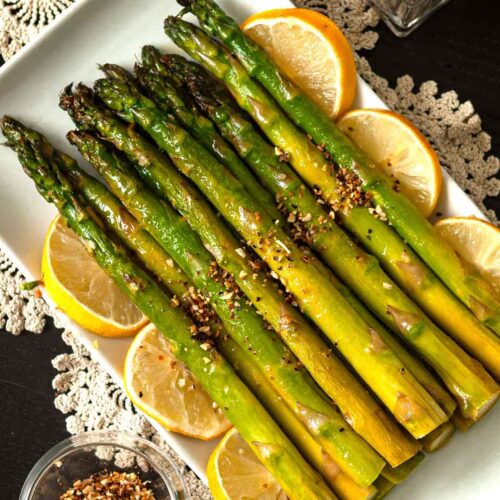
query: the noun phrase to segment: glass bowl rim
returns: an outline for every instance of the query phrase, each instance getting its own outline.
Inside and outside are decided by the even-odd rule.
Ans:
[[[100,430],[86,432],[68,437],[53,446],[40,457],[29,472],[23,485],[18,500],[30,500],[38,481],[54,462],[76,450],[91,446],[110,446],[130,450],[138,454],[152,465],[163,481],[168,485],[169,489],[174,479],[182,489],[182,500],[189,500],[191,497],[184,478],[176,465],[161,448],[152,442],[138,435],[117,430]],[[172,470],[168,471],[164,466],[153,463],[150,457],[144,455],[142,451],[138,449],[137,444],[143,446],[161,457]]]

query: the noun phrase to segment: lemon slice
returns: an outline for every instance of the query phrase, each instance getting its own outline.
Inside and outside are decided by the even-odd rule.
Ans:
[[[500,299],[500,230],[488,222],[472,217],[451,217],[437,221],[435,226],[440,235],[449,242],[464,260],[475,267],[479,272],[485,276],[492,286]]]
[[[124,372],[124,383],[127,394],[137,407],[171,431],[204,440],[210,440],[227,431],[232,426],[184,364],[175,359],[164,336],[159,333],[153,325],[149,324],[136,335],[127,353]]]
[[[62,218],[58,215],[50,225],[45,240],[42,261],[43,282],[47,293],[60,309],[81,326],[98,335],[109,337],[121,337],[134,335],[148,320],[142,313],[114,283],[110,277],[101,269],[93,257],[89,254],[73,231],[67,227]]]
[[[242,25],[242,30],[264,49],[265,49],[284,74],[293,81],[332,118],[341,115],[352,106],[356,93],[356,69],[352,51],[348,41],[333,21],[318,12],[306,9],[276,9],[262,12],[250,17]]]
[[[407,195],[420,210],[423,215],[427,217],[434,211],[441,192],[442,180],[442,174],[438,157],[429,143],[410,121],[395,112],[376,109],[360,109],[351,111],[342,117],[338,123],[342,131],[359,147],[390,177],[394,179],[396,188]]]
[[[212,494],[216,500],[286,500],[286,495],[270,473],[260,462],[255,454],[234,427],[222,439],[210,457],[207,467],[208,484]]]

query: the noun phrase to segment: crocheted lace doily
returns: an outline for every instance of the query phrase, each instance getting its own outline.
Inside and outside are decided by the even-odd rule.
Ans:
[[[481,121],[470,102],[461,102],[455,91],[440,94],[436,82],[429,80],[416,89],[411,76],[401,76],[393,88],[384,78],[373,73],[367,59],[355,53],[359,72],[391,109],[401,113],[414,122],[432,143],[439,155],[441,163],[494,223],[498,223],[494,212],[486,209],[482,201],[488,196],[497,196],[500,191],[500,181],[495,178],[500,166],[499,159],[489,154],[491,147],[491,137],[481,129]],[[57,356],[51,363],[59,373],[52,382],[56,394],[55,405],[66,417],[67,432],[76,434],[89,430],[111,428],[137,433],[165,447],[148,421],[137,412],[128,398],[100,367],[68,330],[61,334],[72,352]],[[0,53],[7,59],[68,5],[73,0],[0,0]],[[18,291],[22,278],[0,250],[0,328],[17,335],[25,330],[41,334],[45,323],[45,315],[49,313],[43,301],[26,292]],[[296,0],[296,6],[316,9],[328,15],[342,28],[356,51],[373,49],[379,37],[374,30],[379,21],[378,13],[364,0],[338,0],[332,3],[325,0]],[[209,491],[170,449],[170,454],[184,472],[194,498],[210,498]]]

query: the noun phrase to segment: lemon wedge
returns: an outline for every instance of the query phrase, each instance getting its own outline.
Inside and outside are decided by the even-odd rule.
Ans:
[[[43,283],[48,294],[58,307],[77,323],[95,334],[108,337],[122,337],[134,335],[139,329],[147,323],[147,319],[101,268],[84,247],[75,233],[67,226],[59,215],[54,219],[49,228],[45,239],[42,262]]]
[[[394,186],[409,197],[425,217],[430,216],[434,210],[441,192],[442,182],[442,173],[438,157],[427,140],[409,120],[392,111],[377,109],[360,109],[350,111],[339,120],[338,125],[345,134],[376,163],[378,167],[394,180]]]
[[[268,470],[263,466],[249,446],[237,431],[233,428],[224,436],[210,457],[207,467],[207,475],[210,491],[216,500],[286,500],[286,495]]]
[[[127,353],[124,371],[124,383],[127,394],[137,407],[171,431],[203,440],[211,440],[227,431],[231,425],[221,411],[215,405],[194,376],[183,363],[175,359],[170,349],[167,339],[157,331],[153,324],[148,324],[136,335]]]
[[[500,230],[489,222],[479,219],[471,217],[451,217],[437,221],[435,226],[440,235],[447,240],[462,258],[477,269],[485,276],[492,286],[500,299]]]
[[[332,118],[339,116],[352,107],[355,98],[357,85],[354,57],[349,43],[341,31],[332,20],[318,12],[307,9],[275,9],[262,12],[248,18],[242,25],[242,30],[267,52],[285,75],[293,81]]]

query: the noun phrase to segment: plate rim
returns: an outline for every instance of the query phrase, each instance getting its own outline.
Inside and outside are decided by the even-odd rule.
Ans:
[[[0,81],[16,68],[16,65],[31,55],[45,40],[53,35],[63,25],[75,16],[86,6],[93,3],[98,3],[97,0],[78,0],[64,10],[38,34],[26,44],[0,68]],[[111,363],[98,348],[96,349],[92,341],[82,328],[72,321],[66,314],[59,312],[56,305],[42,288],[43,297],[53,311],[58,312],[64,319],[64,326],[72,331],[117,384],[124,391],[123,381],[114,368],[110,369]],[[174,442],[178,436],[166,430],[159,424],[139,410],[138,410],[152,425],[173,450],[179,455],[181,459],[189,465],[205,484],[207,483],[205,468],[200,466],[191,458],[189,453],[182,452]],[[26,278],[35,278],[25,264],[0,233],[0,246],[6,255]],[[447,172],[441,165],[444,179],[443,187],[458,187],[475,209],[472,215],[488,220],[485,215],[470,197]],[[358,95],[362,94],[360,86],[375,95],[383,108],[389,108],[385,103],[358,74]],[[288,0],[279,0],[293,8],[297,8]],[[212,441],[214,448],[217,443],[218,439]],[[94,336],[99,341],[100,337]],[[240,2],[245,0],[235,0]],[[167,437],[171,436],[172,440]]]

